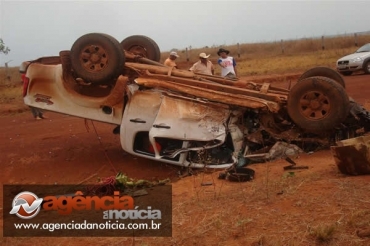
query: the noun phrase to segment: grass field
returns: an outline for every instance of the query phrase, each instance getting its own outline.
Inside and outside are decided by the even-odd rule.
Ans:
[[[283,44],[279,42],[253,43],[249,44],[240,44],[240,57],[238,57],[238,45],[227,45],[222,47],[230,51],[230,55],[236,59],[239,76],[248,76],[278,74],[296,72],[303,72],[308,69],[315,66],[325,66],[335,68],[335,64],[338,59],[343,56],[354,52],[361,46],[370,42],[370,35],[363,35],[358,37],[357,42],[358,46],[356,48],[353,36],[343,36],[330,38],[326,38],[324,42],[325,50],[322,49],[322,40],[309,38],[304,39],[284,41]],[[190,62],[196,62],[199,53],[204,52],[211,55],[210,59],[215,65],[218,57],[217,50],[221,47],[206,47],[199,49],[191,49],[188,54]],[[185,50],[178,50],[180,57],[176,60],[180,63],[184,63],[187,59]],[[162,61],[169,55],[168,51],[162,54]],[[215,73],[220,74],[219,67]]]

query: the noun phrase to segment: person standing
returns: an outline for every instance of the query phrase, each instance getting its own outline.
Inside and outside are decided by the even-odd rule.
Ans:
[[[40,109],[35,107],[29,106],[33,115],[35,119],[39,120],[41,119],[45,119],[47,118],[43,115],[43,111]]]
[[[165,60],[164,65],[168,66],[169,67],[173,67],[177,69],[178,69],[177,65],[175,61],[179,56],[177,53],[178,52],[172,51],[167,59]]]
[[[206,53],[200,53],[199,56],[199,61],[193,64],[193,66],[188,70],[195,72],[193,73],[198,73],[210,75],[214,75],[214,66],[211,61],[207,60],[210,55],[206,55]]]
[[[38,120],[42,119],[46,119],[47,118],[43,115],[43,111],[41,109],[31,106],[28,107],[31,109],[31,110],[33,117]],[[27,84],[26,82],[25,84],[26,76],[24,73],[20,76],[22,77],[23,86],[26,86]],[[26,89],[28,88],[24,88],[24,92]]]
[[[218,63],[221,67],[221,76],[223,77],[232,78],[236,78],[237,76],[237,72],[235,59],[233,57],[229,56],[228,57],[229,51],[227,50],[222,48],[221,47],[217,53],[220,56],[218,60]]]

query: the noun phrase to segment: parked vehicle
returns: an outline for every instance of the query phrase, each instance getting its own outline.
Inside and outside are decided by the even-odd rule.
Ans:
[[[367,74],[369,74],[370,72],[370,43],[368,43],[359,48],[355,53],[345,56],[341,58],[337,61],[337,69],[341,74],[346,75],[350,75],[354,72],[359,71],[363,71]]]
[[[120,134],[121,147],[131,154],[180,166],[193,167],[225,168],[238,163],[250,154],[256,153],[278,141],[282,141],[312,147],[312,143],[331,144],[337,140],[358,136],[369,129],[370,114],[346,95],[344,79],[334,70],[324,67],[316,67],[305,72],[291,90],[275,87],[268,83],[259,84],[251,82],[214,76],[198,74],[188,71],[170,68],[158,63],[160,56],[159,48],[153,40],[144,36],[131,36],[120,43],[108,34],[91,33],[78,38],[72,46],[71,50],[61,51],[59,57],[43,57],[33,61],[24,62],[19,70],[26,74],[24,96],[24,104],[51,111],[108,123],[116,126],[114,133]]]

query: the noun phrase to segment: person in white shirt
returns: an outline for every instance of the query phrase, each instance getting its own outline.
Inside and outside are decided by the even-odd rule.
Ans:
[[[232,78],[236,78],[237,76],[237,72],[235,59],[233,57],[229,56],[228,57],[229,51],[227,50],[222,48],[221,47],[217,53],[220,56],[218,60],[218,63],[221,67],[221,76],[223,77]]]

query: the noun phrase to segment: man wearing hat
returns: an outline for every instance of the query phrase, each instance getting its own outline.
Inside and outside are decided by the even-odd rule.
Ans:
[[[237,77],[236,63],[234,58],[230,56],[228,56],[229,52],[228,50],[222,48],[221,47],[217,53],[220,57],[218,60],[218,63],[221,67],[221,75],[222,77],[235,78]]]
[[[171,67],[178,68],[176,62],[175,64],[175,60],[180,56],[176,53],[178,52],[172,51],[167,59],[165,60],[164,65],[169,66],[167,67]]]
[[[207,60],[210,55],[206,55],[206,53],[200,53],[199,56],[199,61],[193,64],[193,66],[188,70],[195,72],[193,73],[198,73],[210,75],[214,75],[214,67],[211,61]]]

